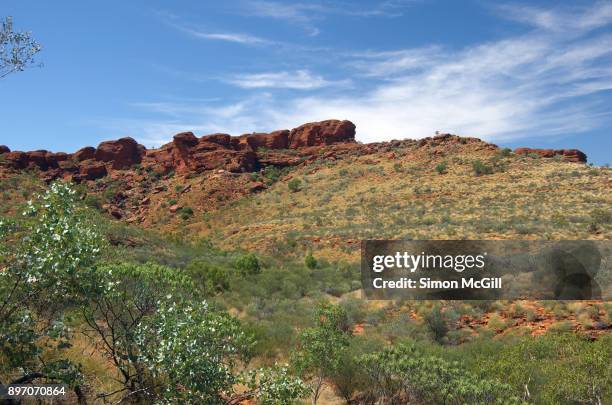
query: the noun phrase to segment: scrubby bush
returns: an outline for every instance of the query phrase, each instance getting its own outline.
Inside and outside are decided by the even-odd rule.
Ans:
[[[481,378],[465,370],[459,363],[446,360],[441,357],[428,354],[419,349],[413,344],[403,344],[378,352],[362,356],[359,361],[370,380],[368,386],[368,392],[373,399],[382,402],[389,401],[403,403],[484,404],[519,404],[524,403],[510,385],[490,378]]]
[[[312,251],[308,251],[307,255],[305,257],[304,262],[307,268],[310,269],[314,269],[316,268],[318,263],[317,262],[316,258],[313,256]]]
[[[448,326],[445,320],[439,305],[435,305],[430,312],[425,315],[425,319],[426,323],[430,330],[435,341],[442,343],[444,338],[449,330]]]
[[[491,174],[493,173],[493,168],[479,160],[475,160],[472,164],[472,168],[476,176]]]
[[[351,335],[348,329],[346,314],[341,307],[322,304],[317,309],[314,320],[316,326],[304,330],[300,335],[298,351],[294,358],[294,364],[299,373],[310,381],[310,387],[312,395],[312,404],[316,405],[325,381],[341,368],[344,351],[349,344]]]
[[[182,207],[180,210],[180,215],[183,220],[187,220],[193,216],[193,210],[191,207],[185,206],[187,207]]]
[[[442,162],[437,165],[436,165],[435,169],[438,174],[442,174],[446,173],[448,165],[446,162]]]
[[[229,290],[230,286],[230,274],[227,268],[214,265],[206,261],[199,259],[191,262],[185,269],[187,275],[189,275],[197,287],[201,289],[205,295],[214,295]]]
[[[235,268],[243,275],[252,275],[261,273],[261,268],[258,257],[253,253],[248,253],[241,256],[235,263]]]
[[[88,194],[85,198],[84,201],[85,205],[89,207],[97,210],[101,210],[102,208],[102,203],[100,197],[96,195],[92,194]]]
[[[281,174],[281,170],[274,166],[269,166],[264,169],[263,174],[264,180],[267,185],[271,185],[277,181],[280,178]]]
[[[234,369],[238,362],[248,359],[251,337],[244,333],[238,320],[226,314],[211,310],[205,302],[171,302],[162,304],[147,322],[140,325],[136,332],[136,339],[143,365],[153,379],[163,383],[160,388],[148,387],[149,391],[155,389],[155,397],[166,403],[220,403],[220,392],[232,392],[232,387],[239,381]]]
[[[83,289],[89,284],[96,260],[103,246],[102,241],[87,213],[79,203],[76,191],[67,184],[57,182],[51,184],[46,192],[29,202],[20,221],[0,221],[0,375],[9,376],[8,382],[27,384],[35,381],[62,382],[76,387],[83,381],[79,366],[70,361],[64,352],[69,347],[73,332],[68,323],[69,312],[79,306],[84,300]],[[44,350],[54,350],[56,354],[52,360],[42,361],[41,354]]]
[[[299,191],[301,189],[301,185],[302,183],[300,179],[296,178],[292,179],[288,182],[288,187],[290,191],[295,192]]]

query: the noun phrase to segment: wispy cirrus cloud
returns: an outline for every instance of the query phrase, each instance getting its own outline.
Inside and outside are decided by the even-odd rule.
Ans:
[[[406,8],[419,0],[394,0],[378,1],[368,6],[361,5],[355,2],[339,1],[295,2],[286,3],[277,1],[265,0],[243,1],[243,7],[247,15],[261,17],[279,19],[301,26],[311,37],[320,34],[320,29],[316,26],[316,22],[322,20],[331,15],[339,15],[363,17],[398,17],[402,16]]]
[[[232,84],[247,89],[270,88],[279,88],[303,90],[311,90],[334,85],[343,85],[348,84],[348,80],[338,81],[330,81],[323,78],[323,76],[314,74],[307,70],[298,70],[291,72],[287,71],[246,74],[238,74],[226,81]]]
[[[232,84],[251,89],[266,89],[263,93],[250,94],[241,100],[223,105],[215,110],[207,107],[192,112],[184,106],[183,111],[165,119],[136,123],[144,134],[152,134],[163,129],[219,131],[237,134],[249,131],[263,131],[294,127],[304,122],[333,118],[349,119],[356,122],[359,140],[372,141],[428,136],[438,129],[483,138],[493,141],[506,141],[529,137],[551,137],[590,130],[612,120],[610,109],[599,97],[612,89],[612,32],[600,29],[612,24],[609,3],[594,3],[589,8],[551,10],[531,8],[531,18],[524,17],[529,24],[524,32],[495,41],[487,41],[456,50],[434,45],[406,49],[357,51],[349,52],[344,74],[356,85],[343,87],[326,86],[324,76],[313,69],[304,70],[300,81],[290,72],[236,75]],[[556,24],[546,21],[563,21],[572,15],[571,35],[556,29]],[[308,87],[317,91],[289,95],[273,92],[281,88],[298,91]],[[509,11],[504,17],[516,19]],[[159,136],[168,140],[167,132]]]
[[[534,6],[525,5],[507,4],[498,6],[497,10],[502,17],[512,19],[548,31],[562,32],[566,35],[574,35],[590,30],[595,29],[608,24],[612,18],[612,3],[608,1],[600,1],[592,5],[584,4],[577,6],[567,7],[561,10],[555,10],[539,8]]]
[[[269,45],[275,42],[257,36],[248,34],[231,32],[213,32],[203,31],[198,29],[186,27],[177,27],[182,31],[194,37],[202,39],[222,41],[248,45]]]
[[[195,38],[209,40],[213,40],[229,42],[247,45],[271,45],[275,43],[274,41],[250,34],[238,32],[207,30],[200,27],[198,25],[186,22],[174,14],[163,11],[157,11],[156,13],[163,23],[177,30]]]

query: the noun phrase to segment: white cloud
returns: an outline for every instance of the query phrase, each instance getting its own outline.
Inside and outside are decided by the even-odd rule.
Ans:
[[[608,24],[612,18],[612,3],[608,1],[600,1],[590,6],[584,4],[581,6],[563,7],[561,6],[554,10],[522,5],[516,5],[506,4],[498,7],[499,15],[505,18],[513,19],[548,31],[553,31],[562,32],[566,35],[570,36],[600,27]]]
[[[208,40],[215,40],[248,45],[270,45],[276,43],[273,41],[249,34],[234,32],[217,32],[208,30],[204,30],[192,24],[187,23],[183,21],[177,16],[168,12],[158,11],[156,13],[161,20],[167,25],[193,37]]]
[[[298,25],[305,29],[310,36],[316,36],[321,32],[314,24],[315,21],[324,19],[327,15],[339,15],[363,17],[399,17],[403,15],[403,10],[419,0],[395,0],[377,1],[371,6],[365,7],[355,2],[345,1],[292,2],[288,3],[283,3],[276,1],[264,0],[244,1],[245,13],[250,16],[254,16],[284,20]]]
[[[251,45],[268,45],[274,42],[253,35],[238,33],[223,33],[205,32],[193,29],[182,27],[181,30],[197,38],[212,40],[216,40]]]
[[[232,84],[240,87],[249,89],[260,88],[282,88],[304,90],[311,90],[340,83],[326,80],[321,75],[314,75],[307,70],[298,70],[294,72],[283,71],[279,72],[272,72],[252,74],[244,74],[238,75],[226,81]]]

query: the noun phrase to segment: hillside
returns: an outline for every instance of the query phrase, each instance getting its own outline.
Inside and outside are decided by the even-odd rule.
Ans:
[[[343,255],[355,260],[360,239],[370,238],[447,239],[572,239],[611,239],[608,207],[612,205],[612,174],[609,168],[586,166],[586,155],[576,150],[555,151],[520,148],[512,152],[474,138],[443,134],[428,138],[365,144],[355,143],[355,126],[348,121],[331,120],[267,134],[246,134],[236,138],[223,133],[197,137],[189,132],[176,135],[172,142],[158,149],[147,150],[130,138],[104,142],[96,148],[86,147],[72,154],[46,152],[11,152],[5,147],[0,148],[0,176],[5,179],[27,171],[47,182],[57,178],[70,179],[81,184],[87,203],[116,219],[167,232],[206,238],[225,248],[239,248],[269,252],[293,250],[301,244],[331,258]]]

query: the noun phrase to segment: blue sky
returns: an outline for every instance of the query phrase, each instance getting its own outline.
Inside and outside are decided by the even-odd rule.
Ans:
[[[67,152],[105,140],[131,135],[149,148],[168,142],[174,133],[192,129],[197,135],[222,131],[233,134],[291,128],[306,122],[331,118],[350,119],[357,124],[357,139],[363,142],[430,136],[437,130],[482,138],[500,145],[583,149],[597,165],[612,162],[612,2],[546,2],[515,3],[511,2],[408,0],[358,1],[338,0],[302,2],[261,1],[108,1],[103,2],[3,0],[0,16],[13,16],[16,29],[31,31],[43,48],[37,59],[45,65],[0,79],[0,143],[19,150],[46,149]]]

